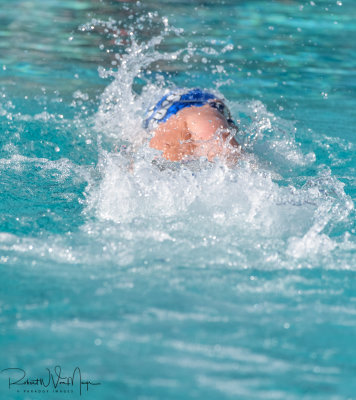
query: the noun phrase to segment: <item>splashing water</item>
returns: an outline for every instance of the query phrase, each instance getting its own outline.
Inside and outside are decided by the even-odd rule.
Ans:
[[[152,102],[157,100],[173,86],[167,77],[163,85],[161,78],[157,83],[149,80],[140,95],[133,90],[135,78],[140,77],[154,62],[184,58],[186,49],[171,53],[163,53],[156,49],[169,31],[168,26],[162,35],[140,45],[133,37],[131,46],[122,57],[119,68],[101,75],[113,79],[101,96],[99,109],[95,117],[95,128],[102,136],[110,139],[117,151],[103,151],[99,145],[100,157],[98,172],[101,177],[101,183],[87,192],[87,206],[98,218],[128,224],[138,218],[146,227],[149,236],[152,224],[159,222],[163,236],[171,237],[171,227],[175,220],[186,221],[181,227],[181,235],[196,240],[197,231],[201,241],[213,232],[217,246],[224,246],[239,237],[241,253],[258,242],[270,245],[271,240],[280,243],[279,263],[299,265],[299,258],[306,260],[311,256],[330,254],[337,248],[344,245],[343,239],[333,237],[333,232],[339,224],[346,220],[353,207],[353,203],[343,190],[343,184],[322,167],[315,177],[307,176],[290,177],[288,172],[314,166],[316,159],[313,151],[304,154],[295,138],[295,123],[278,118],[259,101],[228,103],[242,126],[237,138],[246,151],[235,168],[229,168],[218,162],[212,163],[202,160],[180,164],[157,160],[158,153],[147,146],[148,134],[142,130],[142,123],[145,112]],[[122,143],[135,144],[135,152],[127,151]],[[260,258],[254,254],[254,263]],[[235,262],[233,253],[230,261]]]

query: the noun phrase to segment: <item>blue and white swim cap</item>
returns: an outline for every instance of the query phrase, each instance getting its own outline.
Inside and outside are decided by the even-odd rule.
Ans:
[[[213,101],[217,96],[209,92],[197,88],[188,91],[188,92],[183,89],[179,89],[164,96],[159,100],[157,104],[151,107],[147,112],[148,116],[144,122],[144,128],[155,128],[158,124],[166,121],[173,115],[177,114],[183,108],[195,106],[200,107]]]

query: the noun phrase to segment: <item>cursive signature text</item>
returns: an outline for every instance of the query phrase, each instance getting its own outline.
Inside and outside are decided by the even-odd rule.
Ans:
[[[1,373],[7,373],[12,376],[9,376],[8,380],[9,390],[13,385],[34,386],[40,386],[46,388],[52,386],[55,390],[59,387],[74,387],[76,383],[79,386],[79,391],[81,396],[82,392],[82,386],[86,387],[87,392],[90,385],[100,385],[101,383],[96,382],[92,382],[89,380],[83,380],[81,371],[79,367],[75,367],[71,376],[66,376],[62,375],[62,370],[60,366],[56,366],[54,369],[54,373],[52,373],[50,369],[46,368],[47,372],[47,376],[44,378],[28,378],[24,369],[18,368],[7,368],[2,370]]]

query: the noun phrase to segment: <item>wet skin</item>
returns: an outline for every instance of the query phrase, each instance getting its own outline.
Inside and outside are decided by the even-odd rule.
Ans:
[[[228,122],[223,114],[216,109],[207,104],[200,107],[191,107],[180,110],[177,114],[172,116],[165,123],[160,123],[154,132],[149,147],[162,151],[162,156],[168,160],[173,161],[180,161],[185,158],[193,158],[206,157],[209,161],[213,161],[215,157],[224,158],[233,156],[237,158],[237,151],[240,147],[234,138],[230,137],[232,127]]]

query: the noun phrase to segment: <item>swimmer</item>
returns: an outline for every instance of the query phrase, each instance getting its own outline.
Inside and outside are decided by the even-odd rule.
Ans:
[[[154,106],[148,112],[149,116],[144,122],[144,127],[153,133],[149,144],[151,148],[162,151],[162,156],[169,161],[176,161],[187,160],[201,157],[205,157],[212,162],[216,157],[228,160],[235,163],[241,150],[239,145],[232,135],[238,130],[232,119],[229,111],[224,102],[211,93],[197,89],[186,91],[175,91],[165,96]]]

